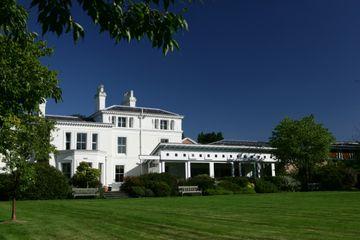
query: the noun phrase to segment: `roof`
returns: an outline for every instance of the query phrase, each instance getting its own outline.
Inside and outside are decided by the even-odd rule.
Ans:
[[[46,119],[57,121],[77,122],[87,122],[94,123],[95,121],[91,118],[83,117],[79,116],[75,116],[57,115],[46,115]]]
[[[214,151],[235,152],[250,151],[259,152],[270,152],[275,149],[274,148],[261,146],[244,146],[246,145],[238,146],[221,145],[207,144],[193,144],[173,143],[159,143],[155,148],[150,155],[156,154],[159,150],[190,150],[194,151],[198,150],[203,151]]]
[[[182,143],[185,144],[198,144],[196,141],[188,137],[184,137],[186,138],[182,139]]]
[[[104,109],[104,111],[113,111],[124,112],[139,113],[150,114],[159,115],[176,116],[181,117],[181,115],[171,112],[169,112],[169,111],[156,108],[138,107],[134,107],[119,105],[114,105]]]
[[[218,145],[235,146],[241,146],[258,147],[270,147],[270,146],[269,142],[261,141],[255,141],[237,140],[222,140],[208,144],[211,145]]]
[[[331,145],[331,150],[333,151],[354,150],[352,151],[359,150],[360,150],[360,143],[358,142],[337,142]]]

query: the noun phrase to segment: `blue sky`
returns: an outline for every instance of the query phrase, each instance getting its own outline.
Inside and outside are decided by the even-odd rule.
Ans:
[[[299,1],[277,0],[208,0],[203,5],[197,4],[191,6],[187,15],[190,31],[179,34],[177,38],[181,46],[181,50],[164,57],[160,50],[152,49],[150,43],[146,41],[116,44],[105,34],[99,34],[97,28],[80,12],[76,13],[80,22],[86,29],[85,39],[77,44],[73,43],[71,36],[64,35],[59,38],[51,33],[44,36],[50,46],[55,48],[54,56],[43,60],[50,68],[58,70],[63,92],[63,102],[57,104],[50,102],[47,107],[47,114],[71,114],[78,113],[88,115],[94,111],[94,96],[97,85],[103,83],[108,94],[107,105],[120,104],[124,90],[134,89],[139,106],[158,107],[185,115],[183,126],[185,135],[195,138],[200,131],[222,131],[227,139],[267,140],[273,128],[286,116],[297,118],[313,113],[317,120],[330,129],[338,140],[351,140],[356,133],[356,129],[360,124],[360,1],[356,0],[305,0]],[[40,31],[32,13],[30,29]]]

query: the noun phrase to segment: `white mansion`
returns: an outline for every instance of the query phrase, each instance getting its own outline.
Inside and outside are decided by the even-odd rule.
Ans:
[[[113,190],[117,190],[123,180],[124,176],[137,175],[152,172],[168,172],[179,177],[186,178],[199,174],[207,174],[213,177],[247,175],[254,175],[259,176],[263,174],[275,175],[275,164],[276,160],[271,153],[272,148],[261,142],[231,141],[222,141],[208,145],[198,144],[190,139],[182,140],[182,124],[183,116],[178,114],[157,108],[137,107],[133,91],[129,91],[124,94],[121,105],[106,106],[106,94],[103,85],[99,85],[95,98],[95,112],[89,117],[46,115],[47,118],[56,121],[56,130],[53,134],[53,143],[59,152],[50,160],[50,164],[56,167],[69,177],[73,175],[80,162],[86,162],[94,168],[100,169],[102,185],[111,186]],[[45,116],[45,104],[40,107]]]

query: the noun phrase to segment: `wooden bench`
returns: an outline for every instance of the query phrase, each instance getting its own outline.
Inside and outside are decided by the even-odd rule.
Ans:
[[[201,194],[202,196],[202,191],[200,190],[198,186],[179,186],[178,188],[179,194],[180,192],[182,196],[185,194],[191,194],[195,193],[196,194]]]
[[[98,188],[72,188],[72,193],[74,198],[79,197],[88,197],[92,196],[94,197],[99,196],[99,193]]]

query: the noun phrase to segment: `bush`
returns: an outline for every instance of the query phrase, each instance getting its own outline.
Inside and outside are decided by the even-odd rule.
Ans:
[[[320,190],[347,190],[351,189],[356,186],[357,182],[357,174],[353,169],[349,168],[342,164],[331,164],[331,163],[320,167],[317,169],[314,180],[320,184]]]
[[[176,177],[168,173],[151,173],[149,174],[145,174],[140,176],[141,181],[143,182],[144,186],[146,186],[149,181],[152,182],[152,181],[157,182],[163,182],[167,184],[170,187],[171,191],[171,195],[177,195],[178,193],[178,185]]]
[[[207,175],[205,174],[201,175],[199,175],[191,178],[186,181],[186,185],[191,186],[198,186],[202,191],[206,192],[206,190],[215,188],[215,180]]]
[[[170,186],[165,182],[163,181],[148,181],[145,186],[153,192],[156,197],[163,197],[170,196],[172,191],[171,190]]]
[[[209,189],[208,189],[205,191],[206,195],[229,195],[233,194],[233,192],[229,190],[227,190],[221,187],[217,187]]]
[[[133,186],[131,189],[131,191],[130,195],[134,197],[144,197],[146,195],[145,192],[145,188],[140,186]]]
[[[128,176],[124,178],[124,181],[121,186],[121,190],[126,193],[130,194],[132,193],[132,189],[134,186],[139,187],[144,187],[144,184],[140,178],[135,176]]]
[[[4,174],[0,174],[0,201],[6,201],[10,199],[11,193],[11,185],[12,183],[9,174],[8,174],[2,173]]]
[[[88,163],[84,162],[81,162],[77,169],[76,173],[74,175],[71,180],[72,185],[76,187],[83,188],[96,188],[100,186],[100,180],[99,182],[100,173],[99,169],[95,169],[90,167]]]
[[[242,188],[238,185],[232,182],[225,180],[220,181],[217,185],[219,187],[232,192],[235,193],[240,193],[242,190]]]
[[[246,187],[249,183],[250,182],[248,178],[246,177],[225,177],[218,180],[224,180],[229,181],[236,184],[241,187]]]
[[[295,179],[289,176],[278,176],[274,177],[270,177],[266,178],[266,180],[271,182],[277,186],[278,190],[283,191],[293,192],[298,191],[301,189],[301,183]]]
[[[121,190],[127,193],[131,196],[141,196],[154,197],[152,196],[161,197],[173,195],[177,195],[177,183],[176,178],[166,173],[166,174],[162,173],[162,174],[153,173],[149,174],[142,175],[137,177],[138,176],[125,177],[123,184],[121,186]],[[168,185],[171,183],[172,187]]]
[[[257,179],[255,182],[255,189],[256,193],[273,193],[278,192],[278,189],[275,184],[272,183],[272,182],[261,179]]]
[[[34,183],[29,186],[26,190],[20,194],[20,199],[35,199],[39,200],[50,199],[62,199],[67,198],[71,195],[71,191],[68,180],[61,171],[57,170],[56,168],[44,163],[34,164],[34,168],[35,174],[34,179]]]

